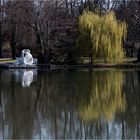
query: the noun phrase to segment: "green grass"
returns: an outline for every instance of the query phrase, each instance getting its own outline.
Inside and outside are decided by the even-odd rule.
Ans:
[[[16,60],[4,58],[2,59],[0,59],[0,63],[7,63],[16,62]]]
[[[78,63],[87,64],[91,63],[90,62],[90,58],[88,57],[78,57],[80,58],[77,57],[76,59]],[[123,64],[124,63],[131,63],[132,61],[132,63],[138,59],[135,57],[127,57],[126,59],[125,57],[121,63]],[[107,64],[107,62],[103,60],[98,60],[94,61],[94,64]],[[121,62],[116,63],[118,62],[115,63],[109,62],[108,62],[108,64],[117,64]]]

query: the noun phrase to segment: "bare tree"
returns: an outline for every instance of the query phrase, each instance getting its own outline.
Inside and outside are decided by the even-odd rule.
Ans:
[[[4,15],[3,10],[4,0],[1,0],[0,3],[0,59],[2,56],[2,29],[3,27],[2,28],[3,24],[3,19]]]

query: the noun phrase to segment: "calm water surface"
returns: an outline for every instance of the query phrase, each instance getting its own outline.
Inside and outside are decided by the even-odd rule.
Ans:
[[[9,71],[7,70],[0,70],[0,139],[58,139],[109,139],[140,139],[140,71],[136,70],[123,70],[107,69],[102,70],[99,69],[95,70],[66,70],[48,71],[14,70]]]

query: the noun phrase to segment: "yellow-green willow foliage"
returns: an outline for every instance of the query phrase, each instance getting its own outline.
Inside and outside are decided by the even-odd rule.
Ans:
[[[115,114],[116,113],[120,112],[124,112],[125,108],[125,98],[122,94],[123,79],[123,75],[122,71],[113,70],[109,71],[93,71],[92,74],[92,79],[90,91],[90,98],[89,102],[85,104],[85,100],[81,101],[79,108],[79,114],[83,121],[90,121],[98,119],[101,117],[102,117],[107,120],[111,120]]]
[[[125,39],[127,30],[126,23],[117,21],[117,20],[114,13],[112,12],[110,12],[103,16],[99,16],[99,15],[92,13],[94,12],[85,11],[79,18],[79,30],[80,34],[77,43],[78,48],[88,48],[89,50],[90,56],[93,62],[101,60],[107,62],[122,62],[125,56],[122,45],[122,40]]]

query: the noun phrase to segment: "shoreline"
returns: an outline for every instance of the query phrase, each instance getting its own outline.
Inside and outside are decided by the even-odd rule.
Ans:
[[[140,62],[135,59],[137,58],[126,58],[123,63],[109,64],[100,62],[98,63],[91,64],[87,63],[83,64],[82,63],[72,64],[39,64],[30,66],[28,65],[29,66],[17,65],[15,64],[15,60],[13,60],[10,58],[3,58],[5,59],[0,59],[1,60],[0,63],[0,69],[45,69],[43,70],[47,69],[51,70],[60,69],[88,69],[105,68],[119,68],[123,69],[136,68],[140,68]]]
[[[65,65],[49,64],[42,64],[30,66],[19,66],[11,65],[14,63],[1,63],[0,65],[0,69],[51,69],[49,70],[53,69],[51,70],[56,69],[77,69],[82,68],[86,69],[95,68],[123,68],[121,69],[126,68],[140,68],[140,62],[126,62],[128,63],[114,64],[81,64],[69,65],[63,64]]]

